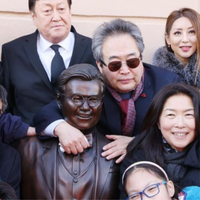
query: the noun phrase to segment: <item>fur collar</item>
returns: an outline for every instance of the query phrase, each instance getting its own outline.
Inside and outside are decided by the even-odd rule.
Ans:
[[[198,87],[199,89],[200,87],[200,71],[198,74],[196,84],[195,81],[196,74],[197,68],[197,57],[196,53],[191,56],[189,62],[185,68],[184,68],[182,64],[175,56],[175,55],[167,50],[166,47],[160,47],[155,53],[153,57],[153,65],[160,67],[165,68],[177,74],[181,78],[181,82]]]

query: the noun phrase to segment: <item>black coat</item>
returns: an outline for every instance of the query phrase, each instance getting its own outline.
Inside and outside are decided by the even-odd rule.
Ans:
[[[55,92],[49,80],[45,70],[39,58],[37,51],[37,45],[36,47],[38,31],[34,33],[29,35],[27,35],[12,41],[2,46],[2,61],[4,73],[4,86],[8,93],[9,112],[15,115],[21,116],[23,121],[26,123],[33,125],[32,121],[33,117],[38,110],[45,105],[51,102],[55,97]],[[88,63],[96,66],[96,63],[93,57],[91,46],[91,39],[77,33],[72,25],[71,31],[75,34],[75,42],[72,57],[69,66],[80,63]]]

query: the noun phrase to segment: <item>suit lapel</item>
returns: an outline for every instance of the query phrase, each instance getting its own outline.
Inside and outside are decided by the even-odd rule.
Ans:
[[[31,64],[37,73],[39,77],[40,77],[50,90],[54,91],[49,80],[45,70],[40,60],[39,56],[37,52],[37,39],[38,31],[36,31],[36,32],[32,34],[28,37],[27,36],[26,40],[23,45],[27,56]]]
[[[154,89],[152,88],[151,77],[149,77],[145,70],[144,88],[141,94],[136,101],[137,104],[136,104],[140,109],[142,111],[147,111],[146,106],[150,107],[149,106],[150,102],[151,102],[153,97],[155,93]]]
[[[51,198],[52,199],[56,199],[56,188],[57,174],[56,170],[57,160],[57,142],[55,142],[55,139],[49,139],[51,140],[47,140],[43,143],[44,153],[42,157],[43,167],[45,168],[43,168],[45,176],[43,177],[46,179],[46,183],[47,183]]]
[[[152,85],[150,78],[146,72],[145,70],[145,74],[144,87],[143,92],[142,92],[141,97],[145,98],[142,96],[144,94],[146,95],[145,99],[146,97],[148,100],[152,99],[152,98],[154,94],[153,90],[151,89]]]
[[[141,129],[142,122],[152,100],[152,99],[155,92],[153,87],[152,89],[152,83],[151,79],[146,72],[146,69],[145,71],[144,88],[141,94],[135,102],[136,113],[136,117],[135,126],[133,132],[133,134],[134,136],[140,132],[140,127]]]
[[[119,135],[123,134],[121,132],[121,121],[120,112],[120,108],[117,104],[116,100],[115,100],[107,89],[106,88],[106,92],[104,97],[104,101],[103,105],[105,109],[104,108],[105,112],[107,121],[107,124],[112,132],[111,134]]]
[[[75,42],[72,56],[69,66],[71,66],[77,63],[81,63],[82,59],[84,55],[84,53],[86,50],[86,46],[84,44],[84,37],[83,37],[79,34],[78,34],[73,26],[71,28],[71,32],[73,32],[75,36]]]
[[[104,187],[101,187],[105,185],[106,185],[106,181],[108,177],[108,174],[110,170],[111,166],[113,162],[113,160],[108,161],[103,157],[101,155],[102,150],[104,145],[108,144],[107,140],[104,135],[97,131],[96,133],[97,137],[97,150],[98,164],[97,162],[98,167],[97,171],[98,175],[98,177],[96,177],[98,182],[95,184],[97,184],[96,195],[96,199],[101,199],[101,195],[102,195],[104,191],[103,192]]]

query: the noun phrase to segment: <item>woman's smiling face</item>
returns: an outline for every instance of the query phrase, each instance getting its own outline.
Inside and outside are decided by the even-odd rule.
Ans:
[[[170,34],[166,34],[166,40],[169,46],[170,44],[171,46],[172,51],[173,50],[176,57],[183,63],[188,61],[191,55],[192,55],[196,52],[197,48],[197,36],[194,28],[192,24],[189,19],[185,17],[181,17],[174,21],[174,22],[169,33]]]
[[[178,151],[183,151],[190,143],[194,141],[195,137],[195,118],[193,102],[192,102],[191,98],[186,95],[182,94],[180,94],[169,97],[165,103],[160,117],[158,126],[163,136],[166,140],[169,145],[174,149]]]

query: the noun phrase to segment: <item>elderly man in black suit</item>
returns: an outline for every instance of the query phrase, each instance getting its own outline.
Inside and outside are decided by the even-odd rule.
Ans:
[[[53,100],[55,96],[55,88],[58,77],[62,70],[74,64],[81,63],[89,63],[93,65],[96,65],[91,49],[91,39],[77,33],[75,29],[71,24],[71,8],[72,0],[29,0],[29,8],[34,24],[37,28],[36,32],[22,37],[3,45],[2,48],[2,58],[4,73],[4,86],[8,93],[9,112],[15,115],[21,116],[23,121],[31,125],[32,125],[32,119],[34,115],[39,109]],[[53,63],[62,63],[57,66],[53,65]]]

